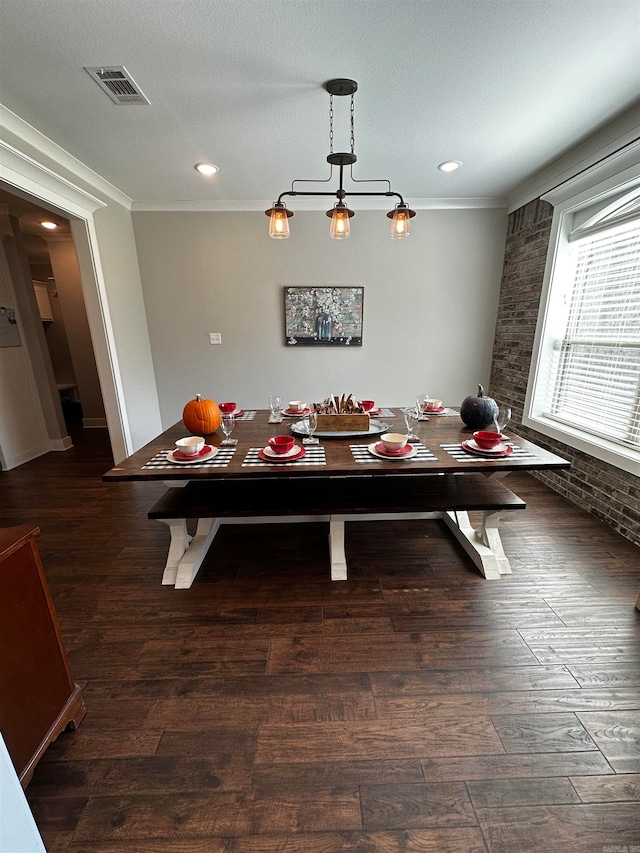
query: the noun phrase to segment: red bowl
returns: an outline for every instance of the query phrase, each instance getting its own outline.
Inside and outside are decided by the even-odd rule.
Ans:
[[[490,431],[477,431],[472,434],[479,448],[486,449],[492,449],[498,445],[502,440],[502,434]]]
[[[295,439],[293,436],[277,435],[269,438],[268,442],[270,447],[276,454],[284,454],[292,450],[295,444]]]
[[[358,400],[359,405],[363,407],[364,411],[368,412],[375,408],[375,401],[371,400]]]
[[[224,414],[231,414],[236,410],[237,406],[235,402],[223,402],[219,404],[220,411]]]

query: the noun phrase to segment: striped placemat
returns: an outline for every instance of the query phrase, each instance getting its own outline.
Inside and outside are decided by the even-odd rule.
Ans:
[[[392,410],[388,408],[381,408],[375,415],[371,415],[371,418],[378,419],[387,419],[396,417],[396,413]]]
[[[242,467],[252,466],[261,467],[268,467],[272,465],[280,467],[287,467],[299,465],[312,465],[321,466],[326,465],[326,459],[324,446],[319,445],[305,447],[306,453],[303,457],[286,462],[267,462],[260,458],[258,452],[264,448],[258,447],[253,447],[249,449],[243,462]]]
[[[473,454],[463,450],[460,443],[448,443],[439,445],[457,461],[467,462],[480,461],[486,461],[492,457]],[[505,443],[513,448],[513,453],[503,457],[495,457],[499,460],[506,459],[533,460],[537,459],[536,455],[514,444],[510,440]]]
[[[226,467],[231,460],[236,450],[236,447],[220,447],[217,454],[211,458],[197,464],[189,463],[182,466],[167,460],[167,454],[171,451],[167,450],[159,451],[153,458],[142,467],[142,470],[159,469],[200,468],[217,468]]]
[[[369,452],[368,445],[357,444],[359,445],[350,445],[351,452],[356,463],[369,463],[377,461],[382,462],[388,461]],[[437,457],[427,448],[419,442],[411,445],[417,449],[416,455],[409,458],[400,458],[392,460],[399,462],[424,462],[437,461]]]
[[[255,410],[245,410],[242,415],[234,417],[236,421],[248,421],[252,420],[256,417],[257,411]]]

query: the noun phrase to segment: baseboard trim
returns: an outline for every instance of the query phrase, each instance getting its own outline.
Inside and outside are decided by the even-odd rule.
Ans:
[[[73,447],[73,443],[71,438],[68,435],[61,439],[49,439],[49,451],[65,451]]]

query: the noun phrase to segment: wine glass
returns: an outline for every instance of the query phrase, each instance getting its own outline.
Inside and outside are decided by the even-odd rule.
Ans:
[[[407,432],[407,441],[419,441],[419,437],[413,432],[413,426],[415,421],[419,419],[419,417],[415,407],[408,407],[402,409],[404,419]]]
[[[507,425],[511,419],[512,411],[510,407],[506,406],[500,406],[494,418],[494,422],[499,433],[502,434]]]
[[[269,422],[280,422],[281,416],[281,401],[279,396],[275,395],[271,395],[269,398],[269,405],[270,413]]]
[[[237,443],[237,439],[230,438],[230,436],[233,431],[235,424],[235,416],[232,414],[222,414],[222,428],[226,438],[221,442],[221,446],[235,446]]]
[[[317,427],[317,411],[311,409],[304,420],[306,429],[309,437],[303,439],[303,445],[315,445],[319,444],[318,438],[314,438],[313,435]]]
[[[425,392],[418,392],[416,399],[416,411],[419,417],[426,416],[426,409],[429,399],[429,395]]]

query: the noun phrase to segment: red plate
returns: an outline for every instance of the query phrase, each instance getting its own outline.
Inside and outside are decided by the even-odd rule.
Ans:
[[[192,461],[201,457],[208,454],[212,450],[211,446],[205,444],[201,451],[196,454],[187,455],[181,452],[177,449],[173,451],[173,458],[183,461]]]
[[[263,449],[258,450],[258,455],[261,460],[271,463],[284,463],[298,460],[306,454],[306,448],[299,446],[297,453],[292,455],[283,455],[282,457],[270,456],[264,453]]]
[[[390,458],[399,458],[411,453],[412,449],[412,445],[406,444],[399,452],[388,451],[382,442],[378,442],[375,446],[375,450],[382,455],[386,456]]]
[[[463,441],[461,444],[462,449],[471,454],[483,457],[484,458],[499,458],[509,456],[513,451],[513,447],[508,444],[504,451],[498,452],[485,451],[481,449],[477,449],[470,446],[467,441]]]
[[[444,412],[445,408],[446,407],[442,406],[436,409],[432,409],[424,408],[423,410],[424,414],[428,415],[431,414],[438,414]]]
[[[287,408],[284,409],[284,414],[291,416],[303,417],[311,411],[308,407],[301,411],[292,411],[291,409]]]

